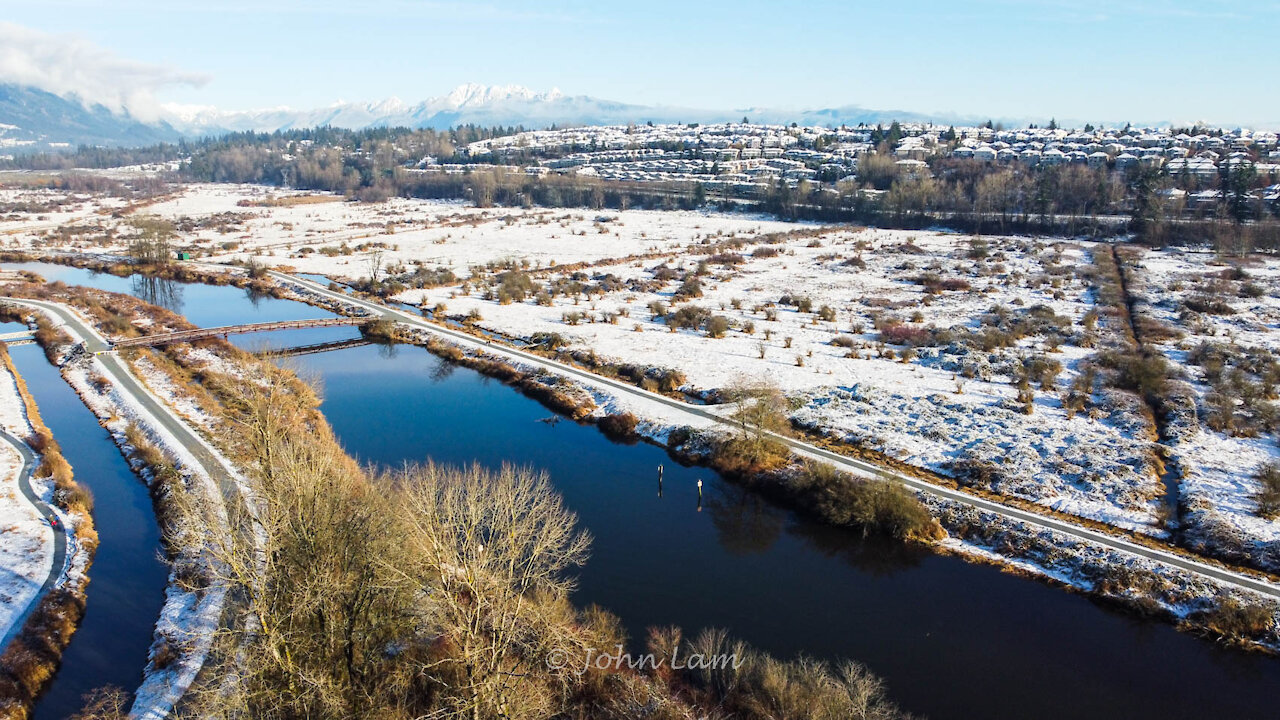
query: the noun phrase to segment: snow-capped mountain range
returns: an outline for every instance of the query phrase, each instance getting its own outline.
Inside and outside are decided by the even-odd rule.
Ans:
[[[338,102],[328,106],[309,110],[297,110],[285,107],[244,111],[223,111],[213,107],[164,105],[168,123],[186,134],[199,135],[230,131],[270,131],[327,126],[355,129],[370,127],[405,127],[442,129],[460,124],[492,125],[496,124],[536,126],[548,118],[547,122],[577,122],[580,117],[598,115],[601,107],[621,108],[629,107],[585,97],[569,98],[556,89],[546,92],[536,92],[521,86],[490,86],[467,84],[456,88],[446,95],[432,98],[416,104],[409,104],[395,97],[371,103]]]
[[[928,120],[952,124],[977,124],[987,119],[947,114],[871,110],[854,105],[800,111],[763,108],[716,110],[629,104],[581,95],[569,96],[556,89],[541,93],[521,86],[462,85],[445,94],[412,105],[394,97],[376,102],[338,102],[326,107],[300,110],[286,107],[231,112],[208,106],[166,104],[157,119],[145,122],[130,115],[127,110],[119,112],[27,86],[0,83],[0,153],[82,144],[128,146],[246,131],[267,132],[328,126],[355,129],[378,127],[400,127],[444,129],[461,125],[544,127],[552,125],[593,125],[639,123],[709,123],[741,120],[744,116],[757,123],[833,126]]]
[[[874,111],[855,106],[819,110],[797,111],[753,108],[728,111],[629,104],[586,96],[569,96],[556,89],[541,93],[521,86],[462,85],[445,94],[412,105],[395,97],[371,103],[339,102],[320,108],[302,110],[284,107],[232,112],[209,106],[165,104],[159,118],[145,123],[129,114],[82,102],[74,96],[63,97],[32,87],[0,84],[0,150],[38,150],[61,145],[137,145],[245,131],[266,132],[327,126],[357,129],[376,127],[447,128],[461,125],[545,127],[552,125],[580,125],[736,121],[747,115],[752,122],[833,125],[929,119],[958,122],[964,119],[895,111]]]

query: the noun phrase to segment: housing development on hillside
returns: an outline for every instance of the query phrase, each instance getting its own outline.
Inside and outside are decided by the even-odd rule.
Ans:
[[[1176,132],[1168,128],[1126,128],[1071,130],[1052,128],[1005,129],[906,123],[885,127],[828,128],[730,123],[716,124],[604,126],[532,131],[475,142],[465,148],[466,165],[437,165],[434,158],[424,158],[422,167],[436,172],[462,172],[489,164],[520,165],[529,173],[557,173],[623,181],[701,184],[706,188],[747,195],[781,181],[797,184],[801,181],[835,186],[857,180],[859,160],[884,148],[906,172],[928,172],[928,160],[948,157],[997,164],[1021,164],[1034,167],[1072,164],[1123,171],[1135,167],[1160,168],[1177,177],[1204,183],[1216,181],[1224,167],[1248,163],[1261,175],[1280,181],[1280,149],[1275,132],[1197,128]],[[1280,189],[1272,188],[1266,193],[1271,200]]]

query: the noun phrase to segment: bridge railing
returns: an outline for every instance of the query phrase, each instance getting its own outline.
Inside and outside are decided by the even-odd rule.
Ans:
[[[339,317],[308,320],[282,321],[196,329],[156,335],[144,336],[117,341],[113,344],[113,348],[120,348],[161,345],[227,335],[278,330],[342,326],[359,326],[371,323],[372,317]]]

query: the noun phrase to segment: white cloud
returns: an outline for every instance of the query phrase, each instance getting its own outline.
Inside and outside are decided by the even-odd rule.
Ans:
[[[200,86],[209,80],[207,76],[127,59],[82,37],[68,34],[50,34],[12,23],[0,21],[0,82],[32,86],[63,96],[75,95],[85,104],[100,104],[116,112],[125,110],[142,120],[152,120],[158,116],[160,108],[154,97],[156,90],[175,85]]]

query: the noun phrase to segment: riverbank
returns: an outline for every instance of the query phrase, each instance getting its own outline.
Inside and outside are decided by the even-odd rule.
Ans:
[[[997,561],[1014,573],[1031,575],[1129,609],[1141,615],[1162,617],[1189,631],[1207,633],[1250,648],[1272,652],[1280,648],[1276,630],[1280,609],[1273,601],[1253,591],[1134,554],[1047,529],[1034,523],[1015,520],[921,493],[934,516],[954,539],[940,546],[943,552],[958,553],[983,564]],[[611,385],[578,375],[569,376],[552,366],[542,366],[499,352],[490,353],[478,348],[480,342],[494,346],[492,337],[477,338],[477,346],[462,347],[429,331],[416,329],[406,338],[448,358],[469,357],[476,368],[500,368],[492,376],[517,378],[540,377],[543,384],[574,385],[594,399],[589,417],[596,419],[627,412],[637,416],[636,432],[683,455],[689,451],[683,446],[697,435],[717,425],[713,420],[697,423],[692,433],[685,431],[687,415],[674,414],[661,404],[634,395],[618,393]],[[285,283],[295,291],[295,298],[339,312],[347,302],[296,283]],[[352,302],[345,312],[364,311]]]
[[[89,321],[77,319],[74,324],[55,306],[28,302],[19,313],[39,315],[53,332],[37,338],[49,356],[59,362],[63,376],[107,430],[126,459],[151,490],[158,523],[166,535],[166,547],[172,544],[171,508],[166,504],[176,491],[203,499],[214,507],[223,508],[224,494],[220,474],[234,474],[231,465],[145,390],[133,373],[115,358],[95,356],[84,351],[86,342],[103,345]],[[190,568],[207,566],[209,558],[170,556],[172,570],[142,684],[135,692],[132,712],[136,717],[161,718],[170,714],[197,676],[212,648],[215,632],[224,615],[225,590],[190,583]],[[97,292],[69,292],[65,286],[34,293],[96,312],[101,323],[113,317],[131,316],[146,327],[185,323],[183,319],[129,297],[124,305],[106,309],[92,299]],[[9,287],[9,295],[30,295],[33,288]],[[104,292],[98,298],[114,299]]]
[[[98,542],[92,516],[92,498],[73,478],[72,469],[62,455],[60,446],[42,420],[35,403],[6,349],[0,346],[0,425],[15,441],[24,438],[29,452],[7,451],[4,496],[0,504],[0,521],[4,526],[3,566],[11,580],[5,584],[3,609],[8,611],[5,638],[11,638],[0,656],[0,717],[20,719],[28,717],[34,700],[52,678],[84,612],[88,574]],[[39,505],[32,505],[19,486],[26,462],[37,465],[27,481]]]
[[[198,419],[215,442],[237,459],[255,466],[247,481],[267,482],[267,488],[281,490],[280,481],[290,476],[295,451],[307,457],[335,458],[342,475],[352,481],[361,473],[349,459],[342,461],[341,450],[328,432],[325,418],[315,411],[316,402],[291,375],[215,340],[191,346],[175,346],[162,352],[130,353],[128,360],[135,374],[170,406],[184,408],[189,417],[213,406],[197,397],[208,392],[220,409]],[[653,676],[615,670],[592,680],[620,689],[592,688],[590,701],[573,700],[575,709],[581,701],[583,717],[630,716],[628,701],[620,698],[608,701],[614,712],[602,705],[597,712],[587,709],[628,688],[642,688],[646,694],[670,693],[669,705],[747,703],[751,694],[769,694],[767,686],[745,686],[729,694],[704,685],[699,678],[680,674]],[[188,586],[217,586],[227,582],[241,591],[256,610],[267,610],[257,592],[276,581],[272,576],[256,579],[256,564],[218,563],[232,574],[201,575],[203,568],[189,568],[184,580]],[[822,668],[781,663],[754,651],[746,661],[751,673],[787,672],[813,683],[812,696],[819,697],[846,682],[852,691],[871,676],[837,679]],[[177,526],[185,530],[184,537],[171,536],[171,543],[184,547],[199,546],[203,551],[195,553],[180,552],[178,556],[198,555],[230,561],[235,551],[222,544],[220,532],[192,534],[206,524],[183,522]],[[593,610],[576,620],[576,610],[570,618],[555,621],[570,623],[562,637],[576,642],[593,642],[585,637],[605,629],[617,621],[604,622],[602,612]],[[131,425],[124,430],[136,456],[154,468],[165,463],[151,459],[159,451],[138,438],[138,431]],[[536,696],[542,702],[551,702],[552,694],[543,689],[541,679],[530,682],[521,702]],[[258,429],[272,438],[292,437],[287,453],[274,444],[260,445]],[[276,539],[279,517],[259,516],[267,539]],[[293,509],[292,502],[280,506],[278,497],[253,493],[264,501],[261,510]],[[176,504],[190,510],[189,497],[176,485],[170,489]],[[893,709],[879,696],[873,701],[883,717],[894,717]],[[532,654],[519,661],[532,670],[542,658]],[[238,638],[219,629],[209,634],[237,644]],[[266,404],[257,404],[257,392],[274,393]],[[279,433],[299,423],[306,425],[307,431]],[[210,676],[208,688],[218,689],[218,677]],[[263,456],[269,447],[276,447],[282,454]],[[542,609],[559,614],[566,611],[554,605]],[[355,497],[369,496],[368,490],[359,490]],[[541,608],[546,598],[527,607]],[[315,562],[330,557],[321,551]],[[601,638],[599,647],[613,647]],[[306,465],[319,473],[322,466]],[[268,612],[257,612],[256,617],[268,617]],[[257,413],[272,412],[271,419]],[[300,653],[297,661],[306,662]]]
[[[678,622],[686,627],[729,626],[776,652],[864,658],[896,687],[909,688],[915,709],[939,717],[957,717],[945,710],[950,697],[957,707],[982,708],[977,686],[996,692],[983,674],[962,660],[967,647],[986,647],[1008,627],[1019,627],[1029,641],[999,650],[1020,656],[1019,666],[1043,669],[1016,673],[1020,683],[1038,687],[1057,681],[1111,686],[1101,697],[1067,703],[1067,707],[1147,709],[1134,716],[1155,716],[1155,707],[1214,707],[1211,696],[1247,697],[1248,690],[1223,672],[1265,672],[1270,660],[1231,651],[1093,607],[1077,598],[956,560],[906,552],[902,545],[874,542],[875,550],[841,546],[860,542],[807,524],[770,532],[773,521],[757,526],[749,508],[765,506],[749,493],[711,479],[706,509],[694,514],[693,479],[707,474],[667,463],[667,500],[650,492],[651,470],[664,459],[655,448],[625,448],[605,441],[592,427],[538,422],[538,405],[463,370],[451,374],[422,350],[366,347],[296,360],[309,376],[325,366],[325,397],[345,398],[332,407],[344,442],[366,462],[375,459],[392,467],[435,455],[456,462],[533,462],[548,469],[601,539],[599,556],[584,579],[584,600],[618,608],[631,623],[632,637],[643,637],[645,625]],[[1111,660],[1132,652],[1134,643],[1154,642],[1168,659],[1129,691],[1101,679],[1123,670]],[[797,608],[804,618],[775,617],[767,597],[733,598],[765,577],[787,578],[786,606]],[[1206,683],[1198,688],[1157,689],[1160,679],[1188,671]],[[667,548],[654,535],[684,538],[682,518],[711,534],[680,539]],[[712,587],[680,574],[680,567],[695,567],[720,579]],[[244,322],[244,317],[200,312],[203,325]],[[226,289],[208,296],[213,301],[245,300],[240,293]],[[1067,617],[1077,618],[1065,637],[1050,629]],[[672,604],[667,597],[675,587],[697,594]],[[1040,706],[1031,695],[1003,706]],[[504,355],[501,346],[479,342],[466,344]],[[657,590],[624,590],[618,583],[641,583]],[[899,587],[904,595],[886,605],[880,600]],[[511,443],[526,434],[520,423],[532,423],[534,437]],[[905,565],[888,559],[908,554],[919,559]],[[784,564],[770,569],[760,565],[766,556]],[[1027,624],[1026,611],[1049,616]],[[465,396],[445,389],[455,385],[470,388]],[[867,613],[880,619],[870,625],[856,618]],[[678,563],[661,572],[651,565],[668,561]],[[648,548],[641,559],[634,556],[636,542]],[[455,413],[454,403],[462,403],[470,409]],[[716,554],[717,536],[727,552]],[[369,391],[374,405],[359,399]],[[1142,701],[1155,693],[1164,701]],[[1102,696],[1118,705],[1099,705]],[[704,549],[689,558],[687,549]]]

